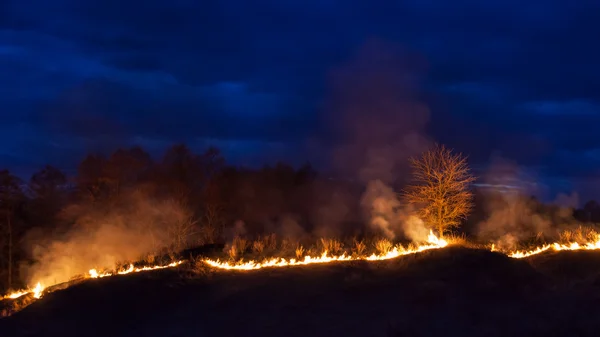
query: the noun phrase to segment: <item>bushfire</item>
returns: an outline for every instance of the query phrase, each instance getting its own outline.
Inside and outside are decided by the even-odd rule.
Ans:
[[[525,251],[514,251],[507,254],[509,257],[516,258],[523,258],[542,253],[549,250],[562,251],[569,250],[567,251],[580,250],[593,250],[600,249],[600,236],[597,236],[595,241],[591,241],[584,244],[574,242],[566,244],[557,243],[557,242],[550,244],[544,245],[531,250]]]
[[[127,267],[129,268],[117,270],[113,272],[99,272],[95,269],[90,269],[87,275],[83,276],[86,278],[99,278],[116,275],[122,275],[132,273],[176,267],[185,262],[184,260],[180,260],[166,265],[147,266],[141,267],[134,267],[133,263]],[[37,299],[41,298],[44,290],[48,287],[53,285],[42,285],[39,281],[35,287],[29,288],[31,289],[21,290],[7,294],[1,299],[16,299],[24,295],[33,294],[33,297]]]
[[[202,260],[206,264],[215,268],[230,270],[253,270],[271,267],[299,266],[313,264],[322,264],[339,261],[354,261],[358,260],[371,261],[386,260],[405,255],[414,254],[428,250],[443,248],[453,243],[437,237],[431,230],[426,243],[406,248],[399,245],[391,248],[385,253],[366,255],[331,255],[326,251],[316,257],[306,256],[302,259],[271,258],[260,261],[243,261],[231,262],[208,259]],[[588,242],[582,243],[576,242],[547,244],[527,250],[505,251],[498,250],[493,244],[491,250],[505,254],[510,257],[518,259],[525,258],[548,251],[585,250],[595,250],[600,249],[600,234],[595,234]],[[85,278],[92,279],[139,272],[170,268],[181,265],[186,260],[181,260],[165,265],[136,267],[132,263],[126,268],[113,271],[100,271],[91,268]],[[53,285],[44,285],[38,282],[34,287],[10,293],[0,299],[16,299],[22,296],[30,294],[36,299],[42,298],[45,288]]]
[[[432,249],[438,249],[447,246],[448,242],[435,236],[431,230],[427,239],[427,244],[417,246],[414,248],[405,248],[401,246],[397,246],[392,248],[387,252],[379,255],[373,254],[369,256],[349,256],[345,254],[337,256],[330,256],[326,250],[321,256],[317,257],[306,256],[301,260],[294,259],[274,258],[265,260],[261,262],[253,261],[233,263],[207,259],[205,262],[211,266],[222,269],[237,270],[250,270],[259,269],[267,267],[276,267],[293,266],[332,262],[337,261],[366,260],[371,261],[392,259],[404,255],[412,254]]]

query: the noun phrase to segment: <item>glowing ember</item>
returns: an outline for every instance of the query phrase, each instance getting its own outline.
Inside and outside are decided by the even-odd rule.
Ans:
[[[261,262],[251,261],[245,262],[241,261],[237,263],[223,262],[216,260],[212,260],[208,259],[203,261],[211,266],[218,268],[232,270],[253,270],[268,267],[279,267],[305,265],[311,264],[326,263],[337,261],[366,260],[370,261],[377,260],[385,260],[395,258],[399,256],[417,253],[427,250],[442,248],[448,245],[448,242],[435,236],[431,230],[427,239],[428,244],[412,248],[395,247],[385,254],[378,255],[374,254],[368,257],[362,256],[352,257],[344,254],[337,256],[329,256],[327,250],[319,257],[306,256],[303,260],[276,258],[265,260]]]

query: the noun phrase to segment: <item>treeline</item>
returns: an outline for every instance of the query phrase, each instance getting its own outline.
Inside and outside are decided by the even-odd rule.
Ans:
[[[0,171],[0,292],[24,286],[21,271],[23,266],[33,263],[36,258],[29,242],[33,233],[50,237],[66,233],[75,228],[84,233],[87,225],[116,209],[130,212],[131,208],[125,207],[135,199],[163,200],[177,207],[178,212],[168,213],[159,208],[136,209],[140,213],[127,214],[126,221],[148,221],[153,211],[162,212],[165,219],[158,223],[168,227],[168,247],[174,250],[196,245],[226,241],[232,237],[231,230],[251,234],[278,232],[283,235],[301,235],[306,232],[318,236],[359,235],[369,228],[363,225],[367,220],[361,209],[361,197],[365,187],[353,182],[319,175],[314,168],[307,164],[298,168],[282,163],[257,169],[242,168],[228,165],[218,149],[212,147],[200,154],[192,152],[187,146],[180,144],[170,147],[161,159],[154,161],[145,150],[139,147],[118,150],[108,156],[90,154],[80,163],[76,176],[68,177],[55,167],[47,166],[32,175],[28,181],[23,181],[7,170]],[[600,222],[600,206],[595,202],[588,202],[584,209],[573,211],[579,221]],[[476,193],[474,212],[463,229],[467,233],[474,230],[474,225],[485,219],[488,213]],[[530,200],[533,209],[547,207],[534,200]]]
[[[160,160],[154,161],[148,153],[139,147],[118,150],[108,156],[90,154],[80,163],[76,176],[68,177],[56,167],[47,166],[32,175],[29,181],[23,181],[7,170],[0,170],[0,292],[22,286],[19,269],[24,264],[30,263],[33,257],[30,246],[25,243],[31,230],[50,236],[65,232],[76,226],[85,226],[85,216],[80,213],[93,209],[109,212],[130,202],[132,196],[168,201],[186,212],[184,219],[176,224],[173,235],[178,237],[173,244],[178,249],[188,245],[216,242],[226,240],[225,226],[243,221],[243,231],[258,232],[268,230],[283,221],[291,220],[310,231],[310,225],[322,221],[343,221],[352,217],[352,212],[341,211],[336,214],[317,214],[312,211],[325,204],[330,205],[332,193],[327,194],[328,186],[336,184],[325,180],[317,181],[317,172],[308,164],[298,168],[282,163],[257,169],[250,169],[228,166],[218,149],[212,147],[200,154],[192,152],[187,146],[181,144],[170,147]],[[179,211],[172,216],[181,216]]]

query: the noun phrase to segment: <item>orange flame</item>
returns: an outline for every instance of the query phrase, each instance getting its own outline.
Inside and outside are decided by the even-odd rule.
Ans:
[[[185,262],[184,260],[180,260],[166,265],[151,266],[141,267],[135,267],[131,263],[127,269],[118,270],[114,273],[108,272],[100,273],[95,269],[90,269],[86,278],[99,278],[116,275],[120,275],[144,271],[155,270],[169,268],[177,266]],[[22,296],[29,294],[33,294],[33,297],[37,299],[41,298],[46,287],[39,282],[38,282],[35,287],[29,289],[16,291],[8,294],[0,298],[0,300],[7,299],[16,299]]]
[[[348,256],[344,254],[336,256],[329,256],[326,250],[321,256],[317,257],[305,256],[303,260],[277,258],[267,259],[261,262],[251,261],[246,262],[240,261],[236,263],[224,262],[217,260],[206,259],[204,262],[211,266],[222,269],[235,270],[252,270],[270,267],[276,267],[293,266],[313,264],[326,263],[337,261],[342,261],[365,260],[371,261],[376,260],[385,260],[395,258],[403,255],[407,255],[421,252],[426,250],[442,248],[448,245],[448,242],[435,236],[431,230],[427,240],[428,244],[419,246],[415,248],[405,248],[398,245],[386,253],[378,255],[374,254],[370,256]]]
[[[129,265],[127,269],[118,270],[114,273],[110,272],[100,273],[95,269],[91,269],[88,273],[90,278],[101,278],[109,276],[118,275],[123,275],[131,273],[135,273],[145,271],[163,269],[168,268],[175,267],[185,262],[184,260],[180,260],[169,264],[161,266],[161,265],[154,266],[136,267],[132,264]]]
[[[34,298],[38,299],[42,297],[43,293],[44,287],[38,282],[35,287],[26,290],[22,290],[16,291],[6,295],[0,299],[16,299],[20,297],[32,293]]]
[[[369,256],[349,256],[345,254],[334,256],[330,256],[326,250],[321,256],[316,257],[306,256],[301,260],[294,259],[276,258],[267,259],[261,262],[253,261],[223,262],[219,260],[206,259],[204,262],[209,265],[216,268],[232,270],[253,270],[270,267],[298,266],[312,264],[320,264],[338,261],[349,261],[364,260],[369,261],[393,259],[400,256],[412,254],[428,250],[442,248],[448,245],[447,241],[436,236],[430,231],[426,244],[411,248],[405,248],[401,246],[394,247],[384,254],[373,254]],[[559,251],[570,250],[595,250],[600,249],[600,234],[595,236],[595,241],[591,241],[583,244],[575,242],[565,244],[557,243],[548,244],[528,250],[504,251],[499,250],[495,245],[491,245],[491,251],[496,251],[501,252],[512,258],[524,258],[539,254],[549,250]],[[95,269],[90,269],[86,278],[101,278],[111,276],[175,267],[185,262],[185,260],[181,260],[166,265],[162,265],[142,267],[135,267],[131,263],[127,268],[114,271],[115,272],[100,272]],[[15,299],[28,294],[32,294],[34,298],[38,299],[42,297],[45,286],[38,282],[35,287],[24,290],[20,290],[6,295],[0,299]]]
[[[41,298],[44,287],[42,287],[41,283],[38,282],[35,288],[32,290],[34,298],[38,299]]]
[[[584,244],[580,244],[576,242],[572,242],[567,244],[555,243],[545,245],[531,250],[517,251],[510,252],[506,255],[513,258],[524,258],[541,253],[547,251],[551,249],[556,251],[560,251],[589,250],[595,250],[600,249],[600,235],[596,235],[596,241],[588,242]]]

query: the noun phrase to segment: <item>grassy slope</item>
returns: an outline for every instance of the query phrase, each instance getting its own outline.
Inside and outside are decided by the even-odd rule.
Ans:
[[[304,267],[268,269],[252,272],[219,272],[195,278],[184,277],[181,271],[170,270],[88,281],[51,294],[11,317],[0,320],[0,336],[132,336],[287,336],[578,336],[597,336],[600,326],[600,252],[571,252],[538,256],[527,261],[511,259],[499,254],[457,247],[444,249],[377,263],[359,262]]]

